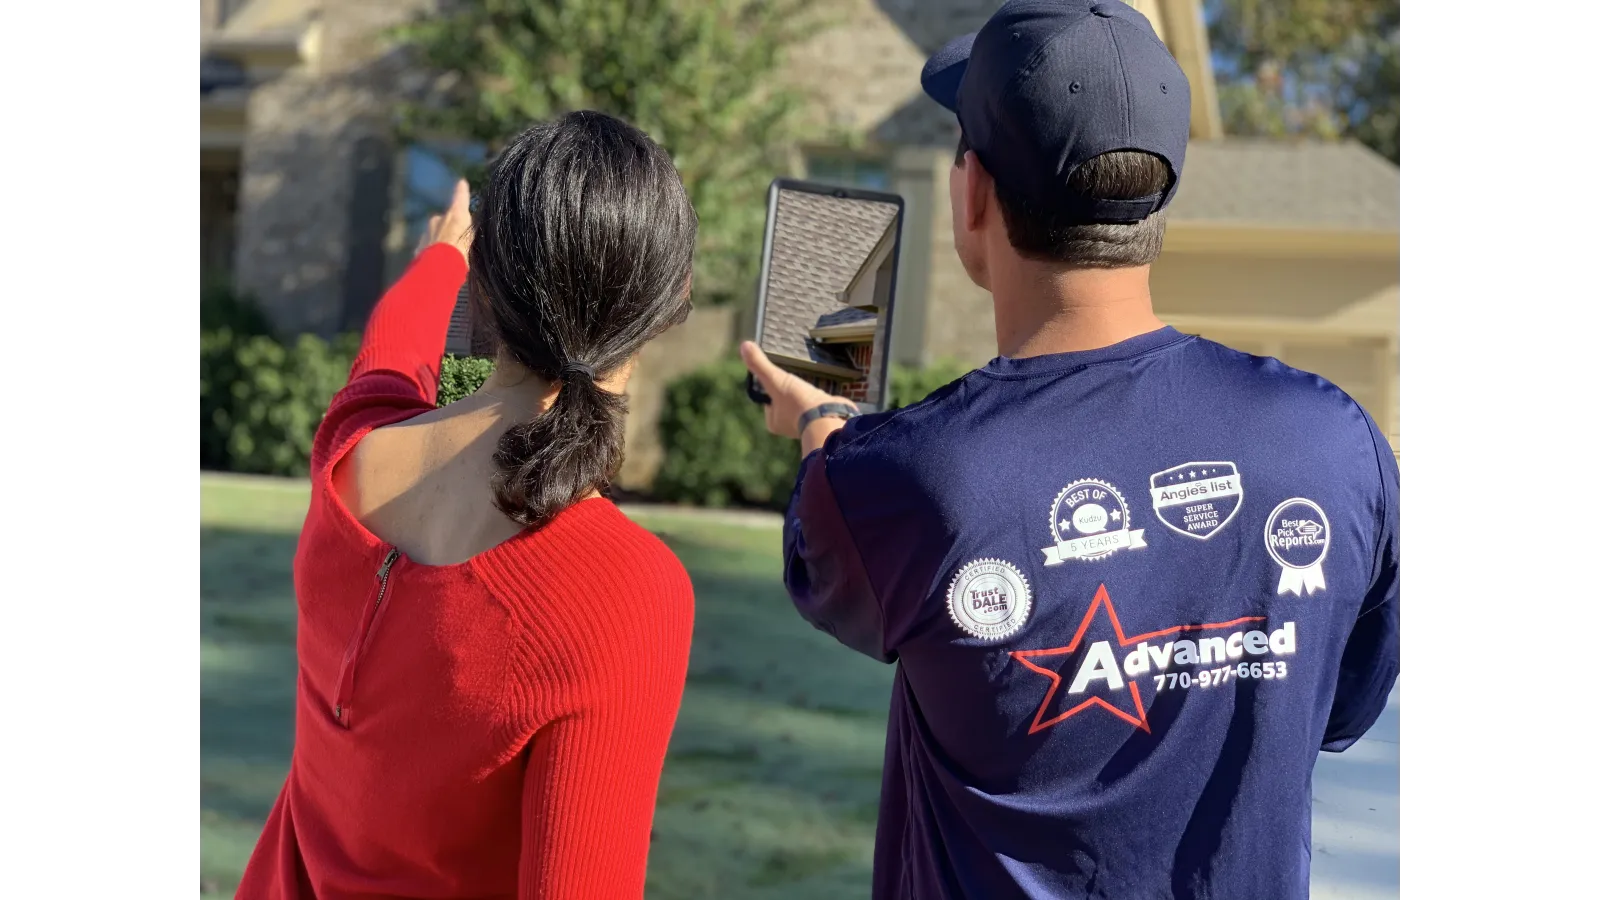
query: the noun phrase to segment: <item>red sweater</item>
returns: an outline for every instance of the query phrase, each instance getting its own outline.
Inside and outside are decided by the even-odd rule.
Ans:
[[[428,248],[376,306],[347,385],[333,400],[313,444],[311,502],[294,561],[299,666],[294,749],[289,774],[238,889],[239,898],[637,898],[642,896],[657,784],[684,686],[692,631],[692,588],[683,567],[665,546],[603,498],[580,502],[537,531],[526,532],[459,565],[429,566],[414,562],[356,522],[331,487],[330,470],[369,431],[433,408],[448,319],[467,266],[449,245]]]

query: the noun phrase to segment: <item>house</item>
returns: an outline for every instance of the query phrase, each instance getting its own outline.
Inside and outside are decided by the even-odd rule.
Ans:
[[[1130,0],[1152,23],[1191,81],[1191,141],[1181,182],[1170,209],[1163,255],[1153,268],[1152,287],[1159,314],[1173,326],[1325,376],[1368,408],[1398,450],[1399,168],[1360,144],[1230,138],[1224,135],[1201,0]],[[821,145],[801,147],[802,169],[810,179],[891,190],[907,199],[892,350],[898,362],[916,365],[947,358],[979,366],[996,352],[989,296],[972,285],[951,247],[947,174],[958,138],[954,117],[921,94],[918,78],[925,59],[951,37],[980,28],[999,3],[990,0],[830,0],[836,24],[790,54],[796,79],[824,87],[810,109],[818,123],[858,134],[849,148]]]
[[[779,188],[772,214],[772,250],[767,269],[766,298],[759,339],[773,361],[830,393],[881,407],[887,399],[882,396],[883,365],[873,366],[874,348],[879,346],[890,318],[880,314],[893,286],[900,209],[895,204],[867,199],[843,198],[788,188]]]
[[[202,3],[201,181],[203,267],[255,295],[282,329],[330,334],[359,326],[384,287],[405,265],[428,213],[450,196],[450,157],[471,155],[473,147],[440,142],[399,147],[390,127],[394,99],[420,83],[378,36],[434,0],[208,0]],[[1177,327],[1326,376],[1367,406],[1398,449],[1399,169],[1357,144],[1244,140],[1224,136],[1200,0],[1131,0],[1151,21],[1192,82],[1191,148],[1169,219],[1165,249],[1151,276],[1159,314]],[[954,118],[920,93],[919,73],[926,56],[952,36],[981,27],[999,0],[815,0],[832,25],[789,53],[789,78],[814,94],[808,110],[817,131],[849,136],[796,148],[790,173],[816,181],[889,191],[904,197],[891,351],[898,362],[916,365],[949,358],[977,366],[994,355],[994,326],[988,296],[971,284],[951,247],[947,175],[958,136]],[[648,347],[635,376],[623,485],[647,486],[657,463],[653,420],[664,381],[725,354],[754,323],[722,307],[697,310],[689,323]],[[821,348],[851,332],[825,330],[809,337]]]

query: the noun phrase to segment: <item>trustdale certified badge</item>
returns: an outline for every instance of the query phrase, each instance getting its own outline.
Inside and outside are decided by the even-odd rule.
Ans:
[[[1050,526],[1053,545],[1042,549],[1047,566],[1058,565],[1068,560],[1099,560],[1125,549],[1138,549],[1146,546],[1142,529],[1130,529],[1129,507],[1118,490],[1108,482],[1097,479],[1083,479],[1071,483],[1060,492],[1052,505]]]
[[[1031,608],[1031,592],[1026,578],[1017,567],[1004,560],[985,558],[969,562],[956,573],[947,592],[947,608],[956,625],[974,637],[993,640],[1009,636],[1021,628],[1027,619]]]
[[[1242,479],[1235,462],[1188,462],[1150,475],[1150,491],[1155,515],[1168,528],[1182,535],[1204,541],[1218,533],[1234,519],[1242,503]]]
[[[1293,498],[1281,503],[1268,518],[1265,529],[1266,550],[1282,569],[1278,590],[1278,594],[1313,595],[1326,586],[1322,565],[1327,556],[1331,533],[1327,516],[1320,506],[1309,499]]]

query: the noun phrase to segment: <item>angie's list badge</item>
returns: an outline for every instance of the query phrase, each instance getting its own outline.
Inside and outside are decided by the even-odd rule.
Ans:
[[[1328,517],[1321,507],[1310,499],[1292,498],[1277,506],[1267,520],[1264,533],[1267,551],[1282,569],[1278,590],[1278,594],[1312,595],[1327,586],[1321,566],[1327,556],[1331,534]]]
[[[1242,478],[1234,462],[1189,462],[1150,475],[1150,490],[1154,512],[1159,520],[1170,529],[1180,534],[1203,541],[1215,535],[1231,522],[1238,512],[1242,501]]]
[[[1130,510],[1120,492],[1109,482],[1097,479],[1081,479],[1070,484],[1059,493],[1052,505],[1050,526],[1053,545],[1042,549],[1047,566],[1058,565],[1068,560],[1100,560],[1121,550],[1146,548],[1143,529],[1130,529]]]

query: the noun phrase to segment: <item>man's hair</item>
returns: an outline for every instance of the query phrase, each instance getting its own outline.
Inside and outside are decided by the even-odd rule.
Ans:
[[[1064,213],[1044,208],[1036,199],[1011,192],[996,178],[995,191],[1011,245],[1025,258],[1074,266],[1101,268],[1135,267],[1152,263],[1161,252],[1166,220],[1164,209],[1132,224],[1071,224]],[[1068,190],[1095,200],[1129,200],[1164,191],[1171,181],[1171,170],[1161,158],[1147,152],[1130,150],[1102,153],[1079,166],[1068,180]],[[957,151],[957,166],[962,166],[969,146],[963,133]]]

